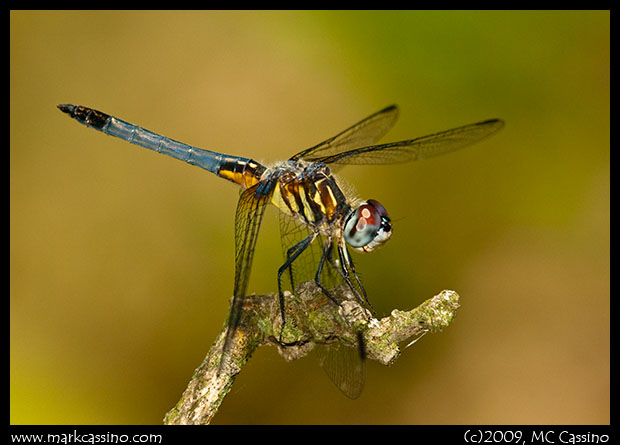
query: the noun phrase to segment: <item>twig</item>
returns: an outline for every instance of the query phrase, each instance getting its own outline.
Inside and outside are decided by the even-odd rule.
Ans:
[[[328,343],[336,339],[348,346],[355,346],[358,332],[363,332],[367,357],[388,366],[394,363],[400,353],[399,343],[413,337],[418,337],[428,332],[437,332],[448,326],[454,317],[459,306],[459,296],[455,291],[445,290],[410,311],[393,310],[390,315],[379,320],[373,318],[367,310],[355,300],[346,285],[329,291],[342,302],[340,307],[332,303],[312,281],[298,286],[295,297],[286,291],[286,322],[282,335],[282,344],[278,341],[281,329],[281,318],[277,295],[272,294],[248,296],[245,300],[241,322],[232,348],[224,366],[218,371],[227,325],[225,324],[201,365],[195,371],[179,402],[165,415],[164,424],[209,424],[232,385],[236,376],[257,347],[265,345],[275,345],[286,360],[293,360],[305,356],[315,345]]]

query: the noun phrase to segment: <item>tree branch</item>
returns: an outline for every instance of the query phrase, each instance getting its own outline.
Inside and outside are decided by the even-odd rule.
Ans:
[[[235,378],[257,347],[265,345],[276,345],[281,356],[288,361],[304,357],[315,345],[338,341],[355,348],[358,332],[363,332],[367,357],[388,366],[394,363],[400,354],[399,343],[411,338],[417,338],[428,332],[439,332],[450,324],[459,306],[459,296],[455,291],[445,290],[410,311],[393,310],[390,315],[379,320],[375,319],[354,297],[347,286],[341,286],[329,291],[341,302],[340,306],[333,304],[313,282],[305,282],[298,287],[295,295],[285,291],[286,322],[282,335],[282,344],[278,341],[282,324],[277,294],[255,295],[246,297],[240,324],[227,360],[218,373],[227,327],[226,323],[201,365],[195,371],[179,402],[165,415],[164,424],[209,424],[230,389]]]

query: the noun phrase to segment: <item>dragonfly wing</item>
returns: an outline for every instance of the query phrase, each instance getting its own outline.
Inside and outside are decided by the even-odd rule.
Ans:
[[[396,121],[398,116],[398,107],[394,104],[377,112],[354,125],[335,136],[294,155],[291,159],[296,160],[301,158],[306,159],[312,159],[336,155],[338,153],[350,150],[354,148],[363,147],[374,144],[384,136],[392,127]]]
[[[362,391],[364,386],[366,372],[365,355],[365,344],[363,336],[359,333],[355,344],[345,346],[339,338],[328,344],[318,344],[315,348],[318,360],[321,367],[339,390],[352,399],[358,398]],[[315,281],[318,266],[328,242],[327,236],[318,235],[314,242],[293,262],[283,276],[284,281],[289,284],[291,291],[295,290],[297,286],[307,281]],[[331,243],[330,250],[319,277],[321,285],[337,298],[342,296],[343,292],[334,290],[338,287],[347,286],[342,274],[337,268],[339,259],[335,247],[337,243]],[[287,250],[311,233],[309,227],[298,220],[280,211],[280,229],[284,258],[287,259]],[[326,304],[334,304],[326,295]],[[343,323],[349,323],[344,319]]]
[[[493,134],[503,127],[505,121],[498,119],[492,119],[409,140],[364,147],[319,158],[311,158],[310,161],[321,161],[327,164],[347,164],[352,165],[375,164],[388,164],[408,162],[432,157],[451,152],[479,141]]]
[[[364,386],[366,373],[365,348],[365,344],[361,333],[358,337],[357,345],[350,347],[337,342],[327,345],[319,345],[315,348],[320,365],[327,375],[343,394],[352,399],[357,399],[361,394]]]
[[[294,261],[283,275],[283,285],[293,293],[300,284],[309,281],[314,281],[317,271],[317,267],[321,258],[324,244],[327,239],[319,233],[316,238]],[[302,240],[308,237],[312,232],[309,226],[298,219],[289,215],[284,212],[279,212],[280,234],[282,247],[283,257],[286,262],[287,258],[287,252],[290,247],[296,245]],[[338,279],[338,274],[329,267],[324,267],[320,279],[322,284],[329,289],[341,283]]]
[[[233,300],[229,317],[227,333],[223,349],[223,353],[220,368],[224,362],[233,343],[233,339],[241,320],[242,311],[251,269],[254,251],[262,219],[273,189],[269,187],[264,183],[259,183],[254,186],[243,191],[240,196],[237,207],[235,219],[235,276]]]

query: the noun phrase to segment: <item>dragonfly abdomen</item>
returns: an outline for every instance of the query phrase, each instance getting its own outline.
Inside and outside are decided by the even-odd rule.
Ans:
[[[216,174],[223,178],[231,181],[245,188],[249,188],[258,183],[266,169],[265,167],[255,161],[249,159],[232,156],[226,156],[224,155]]]
[[[109,135],[114,136],[132,143],[200,167],[246,188],[250,187],[258,182],[265,168],[251,159],[226,155],[208,150],[198,148],[166,137],[91,108],[67,104],[57,106],[61,110],[84,125]]]

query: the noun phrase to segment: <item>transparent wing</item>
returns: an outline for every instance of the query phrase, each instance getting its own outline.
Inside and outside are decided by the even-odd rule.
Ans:
[[[335,136],[294,155],[291,159],[296,160],[301,158],[311,160],[311,159],[331,156],[355,148],[364,147],[376,143],[392,128],[398,117],[398,109],[396,105],[392,105],[377,112],[354,125]]]
[[[283,276],[289,290],[294,293],[297,286],[306,281],[314,281],[317,270],[322,254],[322,250],[326,240],[324,236],[319,234],[315,240],[296,259]],[[285,261],[287,258],[287,250],[308,236],[312,231],[308,226],[297,219],[283,212],[279,212],[280,232],[283,256]],[[321,281],[325,287],[332,288],[341,283],[337,273],[333,268],[326,265],[323,269],[321,276]]]
[[[259,183],[254,186],[243,191],[240,196],[237,207],[235,219],[235,277],[233,299],[229,316],[227,334],[223,349],[223,355],[220,366],[223,364],[232,345],[232,341],[241,319],[242,311],[251,269],[254,251],[261,223],[273,189],[264,183]]]
[[[504,126],[504,121],[499,119],[492,119],[413,139],[359,148],[322,157],[310,157],[308,161],[321,161],[327,164],[347,164],[351,165],[372,164],[387,164],[408,162],[431,157],[454,151],[461,148],[479,141],[495,133]]]
[[[365,352],[365,345],[363,337],[359,334],[356,344],[346,345],[342,344],[340,339],[335,339],[331,344],[319,344],[315,348],[319,364],[338,389],[348,397],[354,399],[360,396],[363,389],[366,375]],[[314,241],[292,264],[283,277],[293,291],[301,283],[314,280],[328,239],[322,235],[318,235]],[[289,248],[308,236],[311,231],[308,226],[280,211],[280,232],[282,240],[283,256],[286,261],[286,253]],[[336,268],[338,258],[335,247],[336,243],[332,243],[332,250],[329,256],[332,261],[326,260],[320,275],[320,282],[328,291],[339,286],[346,286],[346,283]],[[334,304],[326,295],[326,304]],[[334,297],[342,293],[332,293]]]
[[[322,286],[328,291],[339,286],[346,286],[356,298],[358,303],[363,306],[367,305],[364,298],[364,293],[359,284],[353,275],[353,271],[349,268],[349,274],[348,281],[344,278],[342,269],[347,266],[345,259],[341,257],[338,251],[337,240],[330,241],[328,237],[322,234],[318,234],[315,239],[295,260],[282,276],[285,287],[295,294],[296,287],[307,281],[314,281],[322,258],[326,249],[329,249],[327,255],[324,259],[319,279]],[[312,231],[309,226],[283,212],[280,212],[280,233],[282,244],[283,257],[286,262],[288,249],[309,236]],[[335,294],[341,295],[342,291]],[[366,308],[372,310],[371,306]]]
[[[352,399],[358,398],[362,393],[365,381],[366,372],[365,349],[365,344],[362,336],[360,333],[357,345],[350,346],[346,346],[339,342],[328,345],[318,345],[315,349],[317,352],[317,357],[322,368],[338,389],[348,397]]]

